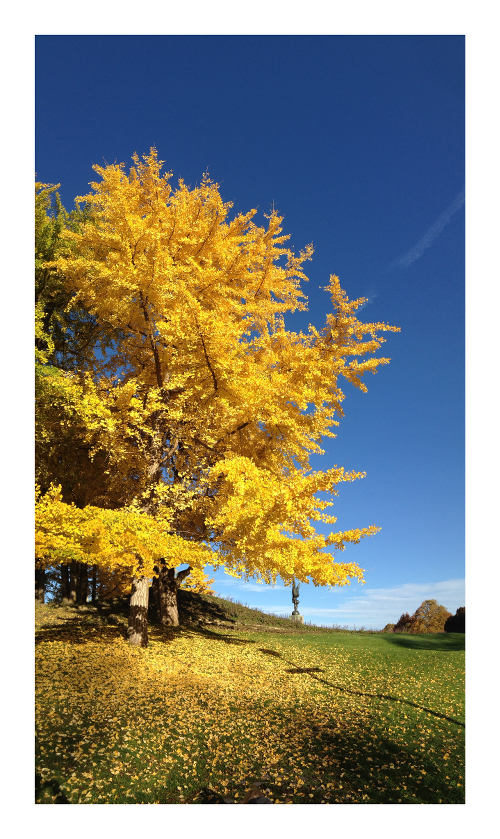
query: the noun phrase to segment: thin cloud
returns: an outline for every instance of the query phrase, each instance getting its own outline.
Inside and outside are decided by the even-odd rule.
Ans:
[[[424,600],[435,599],[453,614],[457,608],[465,604],[465,582],[462,578],[427,584],[406,584],[390,589],[377,589],[367,590],[360,595],[349,599],[337,608],[327,609],[304,608],[301,612],[310,619],[316,617],[332,621],[336,624],[363,625],[369,628],[381,628],[388,623],[395,623],[404,612],[413,613]]]
[[[430,247],[456,212],[461,208],[465,201],[465,188],[463,188],[446,210],[437,220],[417,244],[403,256],[393,261],[387,270],[390,270],[396,267],[406,268],[419,258],[426,249]]]
[[[368,305],[372,303],[378,296],[378,294],[372,286],[369,291],[364,296],[367,298],[365,302],[358,307],[357,312],[358,313],[364,308]]]
[[[220,587],[227,586],[240,591],[255,591],[261,593],[268,593],[272,591],[275,592],[278,590],[284,590],[285,587],[277,584],[273,586],[262,583],[261,584],[244,581],[229,575],[225,578],[217,579],[213,586]]]
[[[303,604],[299,605],[299,611],[307,619],[319,624],[364,627],[381,630],[387,623],[395,623],[404,612],[412,614],[424,600],[435,599],[453,614],[459,606],[465,606],[465,579],[456,579],[426,584],[418,584],[408,583],[394,588],[366,589],[358,595],[349,597],[335,608],[320,608]],[[260,602],[251,602],[252,606],[277,614],[290,614],[292,604],[275,602],[271,604]],[[345,594],[340,590],[330,592],[332,599]]]

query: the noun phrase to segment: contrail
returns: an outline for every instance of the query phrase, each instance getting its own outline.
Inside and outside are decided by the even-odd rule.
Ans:
[[[465,201],[465,189],[464,187],[446,210],[437,220],[417,244],[403,256],[393,261],[387,270],[390,270],[395,267],[401,267],[406,268],[422,255],[425,249],[429,247],[439,235],[454,214],[461,208]]]
[[[372,285],[364,296],[367,298],[365,302],[361,304],[357,310],[357,314],[367,305],[371,304],[374,299],[378,297],[378,293]]]

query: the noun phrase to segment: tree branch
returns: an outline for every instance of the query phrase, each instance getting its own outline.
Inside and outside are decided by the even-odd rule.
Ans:
[[[184,579],[190,574],[192,569],[189,565],[188,568],[181,571],[177,573],[176,580],[176,582],[179,586],[183,579]]]
[[[162,377],[160,361],[158,351],[153,339],[150,327],[149,334],[149,338],[152,352],[154,357],[157,382],[159,388],[161,388],[163,384],[163,377]],[[141,307],[142,307],[146,323],[150,326],[150,319],[142,292],[140,290]]]
[[[211,373],[214,384],[214,388],[217,392],[218,388],[218,383],[216,378],[207,353],[203,336],[199,331],[201,341],[206,361],[208,366]]]

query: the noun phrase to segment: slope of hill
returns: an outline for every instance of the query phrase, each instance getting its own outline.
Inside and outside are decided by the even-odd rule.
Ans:
[[[318,632],[349,631],[338,628],[318,626],[311,623],[298,623],[290,618],[266,613],[233,600],[213,595],[200,594],[186,590],[180,589],[178,595],[179,621],[181,626],[218,627],[238,631],[302,633]],[[82,620],[90,624],[124,626],[127,622],[129,607],[129,597],[122,597],[104,601],[94,606],[90,604],[76,608],[48,603],[42,608],[37,604],[37,622],[41,621],[41,625],[45,625],[52,620],[71,619],[78,622]],[[157,624],[154,608],[150,606],[149,620],[152,625]]]

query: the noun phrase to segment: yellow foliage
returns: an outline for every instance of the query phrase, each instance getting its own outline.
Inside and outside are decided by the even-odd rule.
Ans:
[[[363,375],[390,361],[386,358],[358,359],[376,352],[384,340],[379,332],[398,330],[383,323],[363,324],[354,315],[364,298],[350,302],[333,275],[327,288],[334,307],[322,328],[296,333],[285,330],[284,313],[307,309],[300,282],[307,279],[302,265],[313,256],[310,244],[296,256],[285,244],[289,237],[282,234],[281,219],[274,210],[261,228],[254,223],[255,210],[230,218],[231,203],[223,203],[218,186],[205,175],[200,185],[190,190],[182,180],[174,190],[154,149],[141,160],[136,154],[128,176],[123,165],[94,166],[101,179],[82,200],[91,208],[92,219],[65,235],[72,247],[50,264],[64,277],[74,305],[80,303],[116,338],[101,363],[100,399],[111,417],[109,448],[126,477],[126,464],[134,458],[134,505],[120,511],[68,511],[68,550],[78,552],[95,543],[109,562],[134,565],[134,551],[144,557],[145,567],[151,568],[160,547],[170,566],[185,562],[200,568],[208,562],[226,567],[230,573],[274,581],[277,575],[325,585],[345,585],[352,577],[362,581],[362,570],[354,563],[336,563],[331,552],[377,531],[375,526],[324,535],[317,534],[313,522],[333,524],[336,518],[324,512],[333,502],[317,498],[318,492],[335,496],[337,484],[364,476],[335,467],[324,472],[311,472],[309,455],[323,452],[322,443],[342,416],[340,376],[364,391]],[[59,551],[54,538],[45,524],[45,550]],[[80,527],[90,534],[87,541],[77,535]]]
[[[215,595],[216,593],[211,587],[214,582],[214,578],[209,578],[208,574],[201,568],[194,567],[188,576],[183,579],[179,587],[199,594]]]
[[[212,552],[203,545],[185,540],[169,531],[168,518],[156,519],[131,507],[118,510],[108,510],[90,506],[80,509],[73,504],[67,504],[62,501],[60,487],[53,487],[43,496],[37,498],[35,516],[36,531],[35,542],[35,555],[40,566],[46,566],[73,561],[97,565],[106,568],[129,569],[131,577],[137,570],[142,576],[153,577],[155,564],[166,555],[172,568],[185,563],[198,571],[198,579],[204,581],[205,575],[199,573],[212,559]]]
[[[35,304],[35,340],[46,345],[46,349],[40,349],[35,345],[35,360],[37,364],[46,364],[49,356],[54,349],[54,343],[48,334],[44,331],[43,324],[43,305],[39,302]]]
[[[137,492],[139,482],[131,480],[131,476],[138,474],[144,466],[140,452],[127,432],[127,409],[130,402],[130,387],[110,389],[106,380],[94,381],[89,373],[77,374],[46,366],[38,368],[36,383],[36,479],[44,493],[53,482],[61,486],[63,499],[82,508],[87,505],[118,508],[130,504]],[[116,409],[118,402],[125,410]]]

